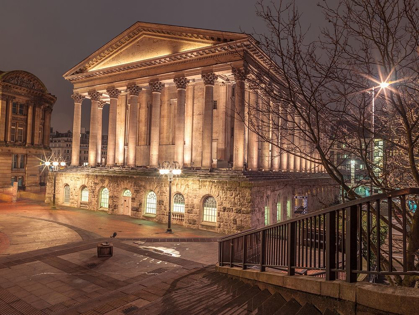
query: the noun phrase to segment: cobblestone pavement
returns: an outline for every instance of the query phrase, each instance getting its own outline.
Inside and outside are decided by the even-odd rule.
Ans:
[[[0,314],[130,314],[130,310],[135,310],[163,296],[167,289],[183,277],[215,263],[217,255],[217,244],[215,240],[222,235],[205,231],[193,230],[173,225],[174,234],[166,234],[166,225],[127,217],[108,215],[107,213],[68,208],[53,210],[41,203],[26,200],[15,203],[0,203]],[[97,258],[97,244],[105,241],[111,241],[114,246],[114,257]],[[113,232],[119,233],[116,239],[108,239]]]

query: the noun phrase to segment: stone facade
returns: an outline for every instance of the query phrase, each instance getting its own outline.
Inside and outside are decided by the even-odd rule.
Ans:
[[[0,192],[7,193],[14,181],[20,188],[30,190],[39,190],[42,179],[42,170],[39,166],[42,159],[50,153],[50,137],[51,115],[56,98],[48,92],[44,84],[33,74],[23,71],[10,71],[6,72],[0,71],[0,175]]]
[[[294,198],[295,194],[309,195],[309,209],[314,210],[319,209],[325,204],[330,204],[334,201],[335,189],[331,182],[321,175],[317,177],[284,178],[284,174],[279,178],[275,178],[259,180],[251,173],[244,174],[232,171],[214,174],[198,171],[185,171],[183,175],[175,178],[172,185],[172,196],[179,194],[183,195],[185,202],[184,213],[172,212],[172,220],[174,224],[179,224],[188,227],[216,231],[222,233],[229,233],[238,232],[253,228],[263,227],[265,223],[265,211],[269,212],[269,225],[278,222],[278,202],[282,203],[281,208],[285,216],[287,202],[291,204],[293,217]],[[168,215],[168,182],[166,177],[156,175],[156,170],[99,170],[80,169],[76,171],[71,169],[64,172],[57,172],[56,197],[57,204],[108,212],[110,214],[129,215],[162,223],[167,223]],[[216,222],[203,222],[203,205],[205,198],[210,196],[214,197],[216,202]],[[157,195],[157,207],[155,215],[146,213],[147,203],[147,194],[152,191]],[[105,187],[109,190],[109,203],[106,208],[101,206],[102,192]],[[51,201],[53,182],[53,177],[51,173],[47,193],[47,202]],[[130,209],[124,205],[124,193],[128,189],[132,195],[129,199]],[[84,203],[81,197],[81,192],[85,187],[88,191],[88,201]],[[69,196],[65,199],[65,188],[68,184],[69,190]],[[175,204],[172,197],[172,210]],[[319,195],[323,189],[323,196]],[[322,188],[318,189],[320,183]]]

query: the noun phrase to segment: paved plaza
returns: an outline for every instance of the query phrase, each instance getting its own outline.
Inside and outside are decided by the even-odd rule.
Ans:
[[[43,203],[26,200],[22,200],[15,203],[0,203],[0,314],[136,314],[139,309],[181,286],[183,278],[188,277],[210,265],[214,265],[217,259],[217,246],[216,239],[224,235],[204,231],[187,229],[174,224],[172,234],[165,233],[166,225],[123,216],[109,215],[105,212],[96,212],[85,210],[61,207],[54,211]],[[97,258],[97,244],[106,241],[112,242],[114,247],[114,256],[109,258]],[[113,239],[109,238],[115,231],[118,235]]]

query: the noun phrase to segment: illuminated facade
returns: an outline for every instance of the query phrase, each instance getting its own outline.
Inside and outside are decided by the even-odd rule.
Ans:
[[[266,62],[266,57],[251,37],[243,34],[137,22],[117,37],[68,71],[64,77],[74,85],[74,107],[72,165],[79,164],[81,116],[81,103],[91,103],[88,165],[93,168],[71,168],[57,177],[62,187],[69,185],[70,192],[69,205],[105,210],[110,212],[151,218],[161,222],[167,221],[167,181],[159,177],[157,168],[164,161],[177,161],[184,170],[183,175],[173,181],[177,201],[183,200],[184,205],[171,208],[185,210],[174,213],[175,222],[189,226],[216,230],[222,232],[237,231],[265,224],[265,205],[261,206],[268,197],[273,224],[277,218],[277,200],[283,201],[286,195],[292,204],[294,193],[317,195],[320,183],[330,185],[320,166],[296,158],[262,141],[246,128],[245,118],[247,102],[258,102],[258,90],[250,88],[246,78],[246,64]],[[108,143],[106,160],[101,158],[102,114],[104,105],[109,107]],[[87,205],[80,200],[84,188],[90,190]],[[107,207],[102,207],[101,196],[104,188],[107,193]],[[312,208],[319,207],[317,198],[312,197]],[[258,200],[261,192],[265,198]]]
[[[0,191],[7,193],[14,181],[18,183],[19,188],[26,188],[26,190],[34,190],[38,189],[41,181],[40,176],[40,159],[49,152],[50,136],[51,114],[56,97],[50,94],[44,84],[34,75],[24,71],[12,71],[4,72],[0,71],[0,166],[1,170],[0,185]]]

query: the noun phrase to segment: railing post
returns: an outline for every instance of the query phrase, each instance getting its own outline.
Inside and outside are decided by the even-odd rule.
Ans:
[[[243,237],[243,255],[242,264],[243,262],[242,269],[245,270],[246,268],[246,264],[247,248],[247,238],[245,234]]]
[[[219,261],[219,266],[223,266],[223,257],[222,259],[223,255],[222,254],[223,242],[219,242],[219,246],[218,247],[219,253],[218,257]]]
[[[261,240],[260,257],[260,270],[261,272],[265,271],[265,265],[264,267],[265,262],[266,248],[265,249],[266,245],[265,247],[266,240],[266,236],[265,234],[266,230],[261,230]]]
[[[331,270],[333,270],[336,268],[336,237],[335,233],[336,229],[336,213],[337,212],[333,211],[326,214],[326,240],[323,240],[323,242],[326,241],[326,259],[325,263],[326,271],[326,281],[335,280],[336,278],[336,272]]]
[[[296,250],[296,222],[292,222],[288,224],[288,237],[287,242],[288,240],[288,250],[287,252],[288,256],[288,275],[292,276],[293,275],[295,274],[295,270]]]
[[[230,240],[230,268],[233,267],[233,240]]]
[[[346,246],[346,265],[345,263],[346,271],[346,282],[357,282],[357,274],[352,272],[357,269],[357,209],[357,205],[355,205],[347,208],[346,225],[346,234],[345,238]]]

